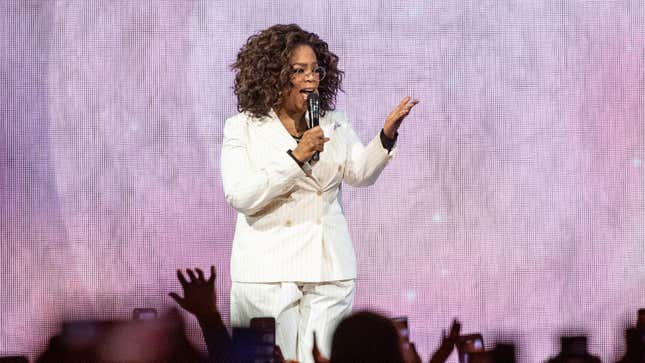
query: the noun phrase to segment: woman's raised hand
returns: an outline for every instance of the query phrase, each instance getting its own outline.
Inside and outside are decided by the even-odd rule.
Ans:
[[[388,116],[386,119],[383,129],[385,136],[391,139],[395,138],[397,131],[405,117],[406,117],[414,106],[420,102],[416,99],[412,100],[410,96],[403,97],[403,99]]]

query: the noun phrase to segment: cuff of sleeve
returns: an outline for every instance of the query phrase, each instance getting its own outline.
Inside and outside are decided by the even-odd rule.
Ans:
[[[391,150],[395,144],[398,137],[398,132],[396,133],[395,134],[394,138],[390,138],[388,137],[384,134],[384,130],[382,129],[380,133],[380,140],[383,147],[384,148],[388,150],[388,154]]]
[[[306,175],[304,168],[298,165],[297,160],[292,156],[287,153],[287,157],[283,159],[280,159],[281,166],[282,166],[280,174],[280,180],[277,184],[283,185],[283,192],[286,192],[292,188],[295,183],[297,178]]]
[[[298,166],[302,168],[305,163],[298,160],[293,154],[291,149],[290,149],[286,151],[288,152],[287,153],[298,165]]]

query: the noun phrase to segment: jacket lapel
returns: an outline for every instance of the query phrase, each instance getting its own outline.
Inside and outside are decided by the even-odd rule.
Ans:
[[[261,120],[263,134],[265,134],[267,141],[278,150],[284,152],[289,149],[295,149],[297,143],[288,132],[279,119],[273,110],[271,110],[268,116]]]
[[[261,133],[265,138],[264,142],[268,142],[277,152],[284,153],[289,149],[294,150],[297,146],[297,142],[288,132],[274,111],[270,110],[269,114],[263,119],[259,121],[260,123]],[[305,168],[308,177],[303,179],[312,186],[319,189],[319,180],[311,173],[309,168]]]

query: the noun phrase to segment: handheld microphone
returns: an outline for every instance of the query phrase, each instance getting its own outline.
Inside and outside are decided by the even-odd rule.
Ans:
[[[320,112],[319,103],[319,95],[314,92],[310,92],[307,97],[308,125],[310,129],[319,125]],[[314,161],[319,161],[319,152],[317,151],[313,154],[312,159]]]

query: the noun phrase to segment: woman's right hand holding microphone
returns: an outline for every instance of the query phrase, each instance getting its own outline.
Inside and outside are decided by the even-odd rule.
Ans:
[[[309,161],[313,156],[315,152],[322,152],[324,149],[324,144],[330,140],[328,137],[325,137],[323,131],[319,125],[304,132],[296,148],[292,151],[292,155],[298,160],[303,163]]]

